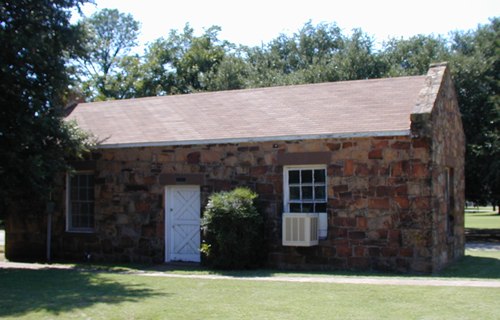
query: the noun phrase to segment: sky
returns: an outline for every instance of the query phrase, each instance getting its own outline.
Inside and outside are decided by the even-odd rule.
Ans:
[[[360,28],[379,43],[391,37],[406,38],[418,34],[447,35],[450,31],[475,29],[480,24],[488,23],[489,18],[500,16],[500,0],[415,0],[411,1],[399,0],[308,0],[304,1],[262,0],[243,1],[233,0],[180,0],[175,1],[155,0],[95,0],[96,5],[86,4],[83,11],[87,16],[103,8],[115,8],[124,13],[129,13],[141,23],[141,34],[138,41],[143,45],[160,37],[167,37],[170,30],[182,30],[187,22],[195,29],[195,34],[200,34],[210,26],[217,25],[222,28],[218,38],[242,45],[257,46],[267,43],[282,33],[291,35],[301,29],[309,20],[315,25],[319,23],[336,23],[342,30],[344,34],[349,34],[353,28]]]

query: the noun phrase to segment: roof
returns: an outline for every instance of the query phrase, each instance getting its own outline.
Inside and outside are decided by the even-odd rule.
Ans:
[[[80,128],[89,131],[102,141],[99,147],[106,148],[226,143],[234,143],[256,141],[268,141],[367,136],[390,136],[410,134],[410,118],[412,111],[418,103],[419,93],[426,90],[426,76],[404,77],[312,84],[177,95],[78,104],[67,118],[76,120]]]

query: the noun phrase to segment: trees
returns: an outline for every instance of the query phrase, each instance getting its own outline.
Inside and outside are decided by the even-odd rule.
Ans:
[[[79,40],[80,28],[69,23],[71,9],[82,4],[86,0],[25,0],[3,2],[0,13],[0,172],[0,214],[4,214],[7,209],[18,208],[17,213],[23,211],[21,205],[26,206],[49,197],[54,176],[67,168],[66,163],[67,157],[80,155],[85,149],[85,136],[74,125],[63,123],[61,118],[65,95],[69,81],[65,62],[82,48]],[[36,213],[41,208],[36,207]]]
[[[229,43],[218,40],[218,33],[221,27],[213,26],[205,30],[204,34],[198,37],[194,35],[194,30],[187,23],[182,33],[172,29],[167,39],[161,38],[152,43],[145,54],[144,85],[143,94],[150,95],[177,94],[208,90],[213,76],[217,73],[217,68],[226,55],[226,47]]]
[[[451,60],[454,73],[454,80],[456,87],[467,140],[466,157],[466,199],[482,203],[490,202],[496,205],[500,204],[500,95],[499,90],[500,60],[500,18],[493,18],[489,24],[477,27],[477,30],[465,32],[456,32],[452,34],[452,49],[453,54]]]
[[[135,79],[139,77],[139,58],[135,56],[126,56],[136,44],[139,31],[139,23],[129,14],[120,13],[117,9],[104,9],[81,21],[85,31],[85,44],[86,54],[77,59],[80,69],[79,75],[82,80],[82,89],[87,97],[91,100],[120,99],[133,97],[136,85]]]
[[[407,39],[391,39],[384,43],[381,58],[386,67],[385,76],[420,75],[426,73],[431,63],[435,62],[448,61],[450,57],[446,39],[442,37],[429,35],[417,35]]]

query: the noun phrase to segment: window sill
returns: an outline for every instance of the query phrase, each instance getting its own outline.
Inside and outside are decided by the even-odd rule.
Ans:
[[[81,234],[94,234],[95,232],[95,230],[93,229],[70,229],[66,230],[66,233]]]

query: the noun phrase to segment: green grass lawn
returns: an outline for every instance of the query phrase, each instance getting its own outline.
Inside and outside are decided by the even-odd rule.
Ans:
[[[43,319],[496,319],[500,318],[500,310],[497,306],[500,299],[500,288],[398,286],[308,283],[272,282],[146,277],[138,275],[72,270],[38,270],[0,269],[0,318]],[[478,277],[500,279],[498,271],[500,267],[500,252],[472,252],[451,270],[445,272],[440,276],[466,278],[474,277],[474,269],[490,269],[481,273]],[[254,271],[247,274],[270,276],[269,271]]]
[[[492,207],[484,207],[474,208],[472,207],[465,210],[465,228],[478,229],[500,229],[500,216],[497,212],[493,211]]]

